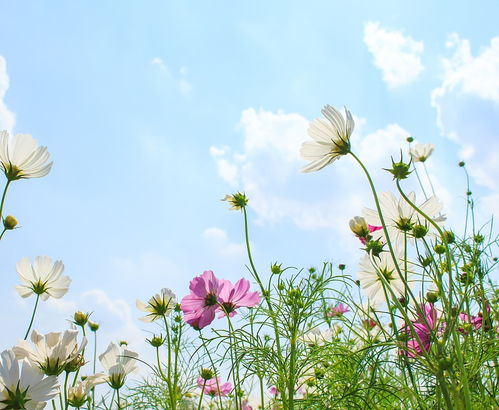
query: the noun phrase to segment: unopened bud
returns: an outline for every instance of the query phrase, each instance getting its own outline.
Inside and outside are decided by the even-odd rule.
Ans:
[[[445,230],[447,231],[443,231],[442,236],[442,240],[447,243],[450,244],[454,243],[455,241],[455,236],[453,232],[451,231]]]
[[[92,332],[96,332],[99,328],[99,324],[95,322],[89,320],[88,323],[88,325],[90,329]]]
[[[4,227],[6,230],[10,230],[14,229],[17,225],[18,223],[17,219],[13,216],[11,215],[6,216],[3,221]]]
[[[78,311],[74,313],[74,323],[79,326],[85,326],[88,321],[90,314],[79,311]]]
[[[201,378],[205,380],[209,380],[213,378],[214,376],[214,371],[208,368],[202,368],[200,372],[200,374]]]
[[[428,232],[428,227],[420,224],[413,226],[412,233],[414,237],[414,238],[419,239],[423,238]]]
[[[435,303],[438,299],[438,294],[439,293],[430,291],[426,293],[426,298],[429,303]]]

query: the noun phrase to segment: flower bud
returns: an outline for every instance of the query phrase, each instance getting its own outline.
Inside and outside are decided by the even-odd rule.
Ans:
[[[275,275],[282,273],[281,264],[279,264],[275,263],[271,265],[271,273]]]
[[[84,356],[80,354],[77,356],[71,361],[66,364],[64,370],[69,373],[74,372],[75,372],[85,365],[85,361]]]
[[[372,253],[373,256],[379,256],[383,250],[384,245],[381,241],[377,240],[371,240],[366,243],[366,248],[364,248],[368,253]]]
[[[6,216],[3,221],[4,227],[6,230],[10,230],[14,229],[17,225],[18,223],[17,219],[13,216],[11,215]]]
[[[473,237],[474,242],[478,244],[481,244],[484,240],[485,239],[483,235],[478,234]]]
[[[96,332],[99,328],[99,324],[95,322],[88,320],[88,322],[87,322],[89,327],[92,332]]]
[[[465,166],[465,162],[463,161],[461,161],[458,163],[459,167],[464,167]]]
[[[451,231],[445,230],[447,231],[443,231],[442,236],[442,240],[447,243],[450,244],[454,243],[455,241],[455,236],[453,232]]]
[[[119,340],[119,345],[120,347],[127,346],[128,346],[128,342],[125,340],[121,340],[120,342]]]
[[[416,224],[418,225],[413,226],[412,231],[414,238],[419,239],[423,238],[428,232],[428,227],[420,224]]]
[[[441,358],[439,361],[439,365],[440,369],[445,370],[449,370],[452,366],[452,362],[450,358],[446,357],[447,358]]]
[[[446,251],[446,249],[444,245],[438,244],[433,247],[435,248],[433,248],[436,253],[442,255],[440,254],[444,254]]]
[[[407,142],[412,143],[414,140],[414,138],[410,136],[411,137],[407,137],[406,140]]]
[[[428,256],[424,257],[421,255],[419,257],[420,264],[421,262],[422,267],[426,267],[430,265],[433,261],[433,259],[431,255],[426,255]]]
[[[78,311],[74,313],[74,323],[79,326],[85,326],[85,325],[88,321],[90,314],[79,311]]]
[[[202,368],[200,372],[200,374],[201,378],[205,380],[209,380],[213,378],[214,377],[214,373],[212,369],[206,368]]]
[[[354,218],[350,220],[349,225],[351,230],[357,237],[362,238],[366,238],[370,233],[367,222],[364,218],[359,216],[355,216]]]
[[[339,270],[344,271],[346,269],[346,265],[344,264],[339,264],[338,267]]]
[[[389,172],[393,175],[393,179],[396,180],[402,180],[407,178],[411,172],[410,169],[410,164],[404,163],[401,156],[401,160],[399,162],[395,162],[392,157],[392,168],[390,169],[384,169]]]
[[[164,344],[165,340],[161,335],[157,336],[155,335],[150,339],[146,339],[147,342],[152,346],[156,348],[158,348]]]
[[[430,291],[426,293],[426,298],[429,303],[435,303],[438,299],[439,296],[437,292]]]

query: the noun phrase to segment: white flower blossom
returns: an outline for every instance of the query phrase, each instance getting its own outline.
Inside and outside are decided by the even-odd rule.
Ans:
[[[108,374],[106,382],[114,389],[120,389],[124,384],[125,379],[127,375],[138,370],[136,363],[136,359],[138,358],[138,353],[125,349],[121,349],[116,344],[111,342],[105,352],[98,357],[102,365]]]
[[[434,145],[432,144],[416,144],[416,145],[410,148],[409,153],[414,162],[425,162],[430,156],[433,153],[434,149]]]
[[[145,322],[152,322],[156,320],[161,319],[165,316],[169,315],[177,303],[177,299],[175,294],[171,290],[167,288],[162,288],[160,294],[156,294],[149,300],[147,304],[139,300],[136,301],[136,306],[138,309],[147,313],[145,317],[139,319]]]

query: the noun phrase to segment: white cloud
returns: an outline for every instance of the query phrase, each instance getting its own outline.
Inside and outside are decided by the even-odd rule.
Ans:
[[[155,57],[151,60],[151,64],[158,67],[162,72],[164,72],[168,79],[175,84],[179,91],[184,97],[188,97],[191,93],[193,88],[192,84],[187,80],[188,72],[188,68],[185,66],[180,67],[178,76],[173,73],[161,57]]]
[[[432,91],[431,98],[432,106],[436,109],[437,117],[437,122],[442,134],[458,145],[461,158],[465,160],[469,171],[475,182],[483,187],[485,197],[481,203],[491,214],[496,210],[491,199],[496,197],[499,186],[499,169],[497,165],[499,161],[499,37],[492,38],[489,45],[481,49],[475,56],[472,54],[470,42],[454,33],[449,36],[446,46],[451,52],[450,57],[442,58],[443,75],[441,85]]]
[[[11,133],[15,123],[15,115],[9,110],[4,101],[5,95],[8,89],[10,84],[10,80],[7,72],[7,68],[6,61],[4,57],[0,55],[0,130],[6,130]]]
[[[228,257],[235,257],[243,255],[245,251],[245,245],[242,243],[235,243],[230,241],[227,234],[223,229],[216,227],[211,227],[203,230],[202,236],[220,255]]]
[[[374,58],[374,65],[382,71],[383,75],[383,79],[389,88],[394,88],[408,84],[416,80],[424,68],[420,58],[424,50],[424,43],[421,41],[415,41],[411,36],[404,36],[401,31],[387,30],[381,27],[379,22],[367,22],[364,27],[364,41]]]

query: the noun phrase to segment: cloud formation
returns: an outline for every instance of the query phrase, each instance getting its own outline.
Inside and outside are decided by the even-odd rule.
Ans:
[[[424,50],[424,42],[415,40],[409,36],[405,36],[399,31],[385,29],[381,27],[379,22],[369,22],[364,25],[364,41],[369,51],[373,55],[374,61],[374,65],[382,71],[384,81],[387,85],[391,89],[406,85],[415,81],[424,69],[424,67],[421,61],[421,56]]]
[[[7,66],[6,61],[4,57],[0,55],[0,130],[6,130],[11,133],[15,123],[15,117],[14,113],[10,111],[4,101],[5,95],[8,89],[10,84],[10,80],[7,71]]]
[[[178,71],[178,75],[174,74],[167,65],[162,58],[158,57],[154,57],[151,61],[151,65],[158,67],[159,70],[163,72],[170,81],[175,84],[175,86],[184,97],[190,96],[193,87],[191,83],[187,80],[188,72],[188,68],[185,66],[180,67]]]

